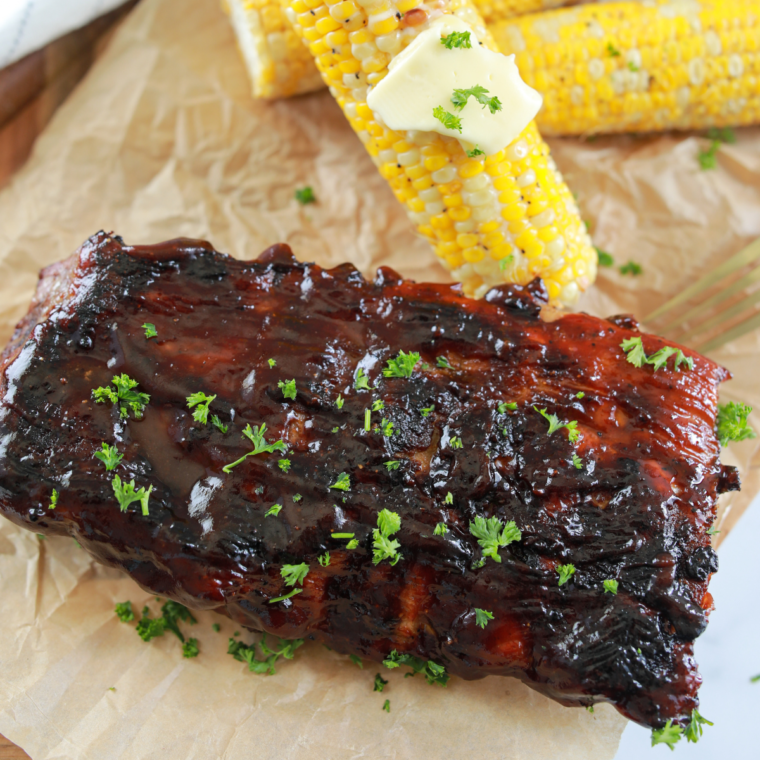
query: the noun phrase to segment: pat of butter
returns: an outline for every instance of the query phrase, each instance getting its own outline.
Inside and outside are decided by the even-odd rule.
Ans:
[[[470,25],[452,15],[445,15],[431,23],[430,27],[418,35],[411,44],[390,62],[387,75],[368,93],[367,104],[389,128],[399,131],[414,130],[436,132],[479,147],[487,155],[494,155],[515,140],[535,117],[542,105],[542,96],[522,81],[513,56],[496,53],[479,44]],[[469,89],[478,84],[488,90],[488,97],[497,96],[503,107],[494,114],[471,96],[462,110],[458,110],[451,101],[455,89]],[[471,48],[446,48],[441,42],[441,37],[454,32],[470,32]],[[437,105],[461,119],[462,131],[447,128],[432,114]]]

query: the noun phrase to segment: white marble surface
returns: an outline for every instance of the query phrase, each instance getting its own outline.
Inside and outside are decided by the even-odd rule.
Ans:
[[[650,731],[630,723],[624,732],[616,760],[640,760],[647,757],[686,758],[690,760],[757,760],[760,756],[760,743],[756,728],[760,720],[760,682],[750,683],[750,677],[760,674],[760,497],[752,505],[719,549],[719,572],[713,577],[710,587],[716,606],[706,633],[696,641],[695,653],[704,681],[700,691],[700,714],[714,722],[714,727],[706,726],[704,735],[698,744],[691,744],[682,739],[673,753],[663,744],[651,749]]]

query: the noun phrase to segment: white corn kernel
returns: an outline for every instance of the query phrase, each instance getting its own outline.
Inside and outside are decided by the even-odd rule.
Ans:
[[[458,176],[456,168],[451,165],[447,165],[431,174],[431,177],[436,184],[447,184],[453,181]]]
[[[466,179],[463,183],[463,190],[470,192],[475,192],[485,188],[491,184],[491,178],[484,172],[482,172],[474,177]]]
[[[432,215],[437,215],[443,213],[444,209],[444,204],[440,201],[425,203],[425,211]]]
[[[439,190],[435,186],[427,189],[423,190],[418,193],[418,197],[425,203],[429,203],[436,202],[441,200],[441,195]]]
[[[401,166],[412,166],[419,163],[421,158],[419,150],[413,149],[402,153],[398,153],[397,160]]]
[[[457,233],[462,234],[469,233],[475,231],[476,227],[475,223],[470,219],[463,221],[454,223],[454,228]]]

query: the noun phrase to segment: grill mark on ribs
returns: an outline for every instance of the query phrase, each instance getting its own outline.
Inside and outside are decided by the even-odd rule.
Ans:
[[[717,564],[707,536],[719,492],[739,487],[734,473],[720,465],[715,430],[718,385],[729,373],[693,351],[694,371],[638,369],[626,362],[619,343],[637,333],[631,320],[603,321],[580,313],[542,321],[541,286],[495,288],[483,302],[465,299],[456,287],[406,282],[386,268],[369,284],[348,264],[329,271],[296,262],[285,246],[276,246],[251,263],[233,260],[200,241],[178,240],[156,246],[130,247],[101,232],[69,260],[44,271],[35,301],[3,355],[0,412],[0,512],[33,532],[72,535],[99,560],[125,571],[145,587],[197,608],[217,608],[241,624],[286,638],[310,636],[341,651],[380,661],[394,648],[443,664],[451,673],[471,680],[491,674],[511,675],[567,705],[609,701],[632,720],[659,728],[670,718],[684,725],[695,705],[700,679],[693,658],[693,640],[704,628],[712,602],[706,586]],[[134,506],[120,513],[102,464],[92,457],[104,440],[124,454],[119,476],[153,488],[147,518]],[[121,421],[111,405],[92,403],[91,390],[124,371],[152,396],[142,420]],[[501,561],[473,567],[482,552],[467,527],[476,515],[516,521],[523,539],[500,550]],[[401,562],[372,565],[372,531],[384,506],[401,515]],[[252,450],[242,427],[267,423],[267,441],[288,440],[289,453],[252,455],[226,475],[221,468]],[[194,422],[184,398],[197,390],[216,395],[210,410],[231,427],[228,434]],[[430,367],[407,378],[383,378],[380,369],[401,350],[418,352]],[[280,574],[283,563],[309,563],[302,593],[282,604],[267,601],[288,591]],[[552,434],[533,406],[577,423],[583,438],[573,447],[564,429]],[[373,427],[385,416],[395,424],[394,436],[364,431],[364,410],[381,398],[386,409],[372,414]],[[375,389],[358,393],[352,385],[360,362]],[[578,568],[571,580],[559,588],[556,566],[569,562]],[[295,378],[297,399],[285,399],[276,382]],[[329,489],[342,471],[351,474],[350,492]],[[475,626],[475,607],[495,614],[485,630]],[[332,532],[353,532],[360,545],[351,551]],[[601,592],[606,577],[620,581],[617,596]],[[159,336],[146,341],[142,323],[154,322]],[[518,410],[498,414],[499,401],[518,402]],[[47,510],[53,487],[62,493],[56,510]],[[648,352],[669,344],[648,335]],[[281,455],[292,460],[288,474],[276,466]],[[440,520],[449,526],[445,537],[432,534]],[[284,506],[278,517],[264,515],[275,502]],[[325,550],[332,554],[328,568],[316,562]],[[452,369],[437,368],[437,356],[447,356]],[[465,442],[462,450],[450,447],[454,434]],[[573,451],[583,459],[583,470],[572,466]],[[401,463],[396,471],[383,466],[392,457]],[[436,411],[423,418],[418,409],[433,405]]]

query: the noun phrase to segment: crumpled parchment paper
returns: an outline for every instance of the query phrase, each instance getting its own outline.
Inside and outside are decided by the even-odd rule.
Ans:
[[[225,653],[233,624],[211,613],[198,614],[199,623],[185,632],[200,639],[201,655],[193,660],[182,659],[179,642],[169,635],[146,644],[113,614],[114,602],[130,599],[138,612],[147,599],[156,611],[159,605],[130,580],[93,563],[71,539],[40,539],[0,518],[0,731],[39,760],[236,760],[240,758],[306,760],[480,758],[591,760],[613,757],[625,722],[610,706],[597,706],[595,713],[561,707],[512,679],[492,678],[470,684],[453,678],[446,690],[366,662],[363,671],[346,658],[307,643],[272,676],[256,676]],[[216,0],[143,0],[121,29],[105,54],[41,137],[30,162],[0,195],[0,336],[4,341],[29,304],[39,268],[69,255],[94,231],[104,228],[145,244],[183,235],[209,239],[219,250],[250,259],[274,242],[287,241],[299,257],[329,267],[349,260],[367,274],[383,263],[414,279],[445,281],[448,277],[424,241],[416,239],[405,215],[326,92],[278,103],[253,103],[234,39]],[[738,144],[721,150],[719,171],[700,172],[696,155],[704,141],[691,136],[552,141],[555,158],[578,196],[598,244],[622,263],[632,259],[644,267],[638,279],[607,269],[579,307],[602,316],[628,311],[641,315],[760,234],[760,129],[740,131]],[[752,335],[715,354],[736,375],[724,394],[760,406],[760,339]],[[741,466],[746,490],[723,505],[726,531],[760,488],[758,443],[750,441],[731,448],[723,458]],[[319,203],[301,208],[294,200],[294,189],[309,184]],[[378,670],[391,681],[382,694],[371,689]]]

